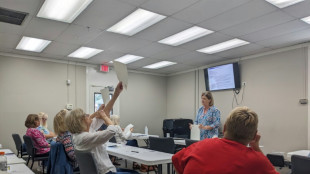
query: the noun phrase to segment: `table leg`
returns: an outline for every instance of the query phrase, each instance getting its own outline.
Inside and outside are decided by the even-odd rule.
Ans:
[[[159,164],[158,167],[158,174],[162,174],[162,164]]]
[[[170,174],[170,163],[167,163],[167,174]]]

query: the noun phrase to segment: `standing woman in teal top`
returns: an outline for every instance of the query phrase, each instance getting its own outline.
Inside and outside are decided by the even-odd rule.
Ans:
[[[218,131],[220,124],[220,112],[214,105],[214,100],[211,92],[207,91],[208,92],[203,92],[201,95],[201,101],[203,106],[198,109],[195,121],[194,123],[198,125],[199,125],[200,133],[200,140],[202,140],[206,138],[211,138],[218,137]],[[191,124],[190,127],[191,129]]]

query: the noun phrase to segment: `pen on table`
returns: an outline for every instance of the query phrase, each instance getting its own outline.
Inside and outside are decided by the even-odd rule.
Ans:
[[[138,151],[130,151],[132,152],[139,153]]]

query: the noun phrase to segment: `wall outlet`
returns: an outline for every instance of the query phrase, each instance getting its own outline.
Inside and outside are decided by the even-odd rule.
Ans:
[[[242,82],[242,86],[245,86],[246,84],[246,82]]]
[[[73,108],[73,104],[67,104],[66,107],[67,110],[72,110]]]

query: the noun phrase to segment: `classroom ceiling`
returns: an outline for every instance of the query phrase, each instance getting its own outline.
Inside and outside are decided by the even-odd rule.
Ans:
[[[127,54],[131,54],[146,57],[127,65],[128,69],[140,71],[164,74],[169,74],[187,70],[222,61],[251,55],[310,41],[310,25],[299,19],[310,16],[310,0],[306,0],[291,6],[281,9],[263,0],[95,0],[71,23],[65,23],[37,17],[36,16],[44,0],[0,0],[0,7],[29,13],[21,26],[0,22],[0,52],[34,56],[49,59],[67,60],[91,64],[109,64],[108,62]],[[110,27],[139,8],[167,16],[167,18],[132,36],[127,36],[105,31]],[[156,42],[162,39],[189,28],[193,26],[199,26],[214,31],[214,33],[178,46],[170,46]],[[15,49],[17,45],[23,36],[33,37],[53,41],[40,53],[23,51]],[[250,44],[214,54],[208,54],[197,52],[196,50],[235,38],[241,39],[250,42]],[[89,59],[78,59],[66,57],[71,53],[82,46],[103,49],[101,53]],[[177,62],[175,65],[155,70],[142,68],[142,67],[163,60]]]

